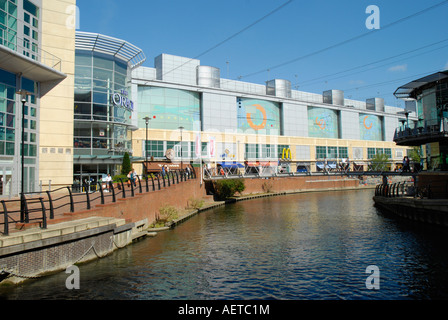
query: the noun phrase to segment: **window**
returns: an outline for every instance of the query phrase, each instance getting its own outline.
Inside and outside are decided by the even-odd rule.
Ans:
[[[316,159],[322,159],[326,157],[327,155],[327,151],[325,146],[316,146]]]
[[[206,142],[201,142],[201,156],[204,157],[208,157],[208,143]],[[192,142],[190,148],[191,157],[194,158],[196,158],[196,152],[195,148],[196,144],[195,142]]]
[[[347,147],[343,147],[327,146],[329,147],[321,146],[316,146],[316,159],[324,159],[322,158],[336,159],[347,158],[348,156],[348,149]]]
[[[15,113],[16,109],[14,100],[15,92],[15,87],[9,86],[4,84],[0,84],[0,145],[0,154],[5,155],[14,155],[14,143],[16,138],[15,125],[16,118]],[[3,76],[5,73],[5,80],[8,81],[8,73],[4,72],[3,74],[0,71],[0,76]]]
[[[258,144],[246,144],[246,159],[257,159],[258,157]]]
[[[109,70],[113,70],[113,61],[112,61],[108,58],[96,56],[94,56],[93,59],[93,63],[94,67],[96,67]]]
[[[14,155],[15,144],[13,143],[7,142],[6,145],[6,155]]]
[[[384,149],[382,148],[376,148],[376,154],[384,154]]]
[[[164,141],[147,141],[147,144],[146,149],[148,153],[147,156],[150,157],[159,158],[163,158],[164,156]]]
[[[334,159],[338,158],[338,148],[336,147],[329,146],[327,149],[327,158]]]
[[[24,0],[23,3],[23,9],[28,12],[32,15],[36,17],[39,17],[39,8],[32,3],[28,0]]]
[[[269,144],[267,145],[261,145],[261,155],[260,155],[262,159],[275,158],[277,158],[277,154],[276,150],[275,145],[271,145]]]
[[[374,148],[367,148],[367,157],[368,159],[372,159],[375,155],[376,153],[376,149]]]
[[[348,148],[346,147],[339,147],[338,150],[338,158],[348,158]]]
[[[24,12],[24,20],[26,23],[30,23],[31,21],[30,15],[28,13]]]

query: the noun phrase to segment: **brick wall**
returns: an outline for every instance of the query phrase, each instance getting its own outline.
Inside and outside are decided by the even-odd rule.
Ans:
[[[276,177],[264,179],[245,179],[245,184],[246,188],[242,195],[244,195],[267,192],[267,191],[274,192],[296,192],[309,190],[326,189],[355,188],[359,186],[359,179],[348,179],[343,177],[331,176],[302,176],[300,177]]]
[[[137,193],[133,198],[128,192],[125,199],[118,198],[116,203],[112,203],[94,206],[91,210],[64,214],[68,217],[77,218],[82,218],[92,216],[101,216],[119,218],[125,219],[129,222],[138,222],[146,219],[150,225],[155,219],[160,208],[167,205],[171,205],[182,209],[186,208],[190,199],[201,199],[207,196],[206,183],[201,185],[199,179],[195,179],[182,182],[160,190],[152,191],[152,185],[149,193],[144,192],[141,194]],[[246,188],[243,195],[271,192],[297,192],[309,190],[351,188],[355,188],[359,186],[359,180],[332,176],[302,176],[300,177],[276,177],[265,179],[245,179],[245,184]]]

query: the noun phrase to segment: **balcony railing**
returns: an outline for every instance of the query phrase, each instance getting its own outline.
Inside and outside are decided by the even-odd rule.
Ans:
[[[61,64],[62,60],[56,56],[31,43],[30,41],[17,37],[17,35],[12,35],[8,32],[0,29],[0,44],[20,54],[44,65],[60,72],[61,72]]]
[[[427,120],[422,123],[422,125],[419,125],[414,128],[403,126],[396,129],[394,136],[394,141],[397,143],[412,143],[410,144],[421,142],[429,142],[434,141],[443,137],[448,137],[448,118],[442,118],[440,122],[431,120]]]

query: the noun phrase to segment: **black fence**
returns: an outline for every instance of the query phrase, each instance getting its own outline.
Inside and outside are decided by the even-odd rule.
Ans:
[[[20,199],[8,200],[1,200],[0,219],[3,215],[3,221],[0,221],[0,234],[6,235],[10,235],[10,225],[20,223],[34,223],[39,224],[41,228],[46,229],[48,219],[53,220],[60,213],[72,212],[72,213],[91,209],[93,205],[100,204],[114,203],[121,198],[135,197],[136,194],[148,193],[172,186],[191,179],[197,179],[197,174],[193,167],[188,167],[188,169],[178,170],[172,170],[168,172],[148,175],[141,178],[137,175],[135,180],[131,180],[123,181],[123,179],[113,182],[102,182],[100,181],[95,184],[76,184],[69,186],[63,187],[50,191],[46,191],[39,194],[33,193],[26,193],[21,195]]]
[[[380,184],[376,186],[375,191],[375,196],[380,196],[393,198],[394,197],[404,197],[404,196],[417,198],[424,199],[448,199],[448,181],[443,183],[446,185],[441,185],[441,183],[435,184],[437,183],[419,186],[415,186],[414,183],[403,182],[391,184]]]
[[[387,184],[380,184],[376,186],[375,191],[375,196],[392,197],[401,197],[406,196],[413,195],[413,189],[414,187],[412,182],[412,184],[408,182],[397,182],[399,183]]]

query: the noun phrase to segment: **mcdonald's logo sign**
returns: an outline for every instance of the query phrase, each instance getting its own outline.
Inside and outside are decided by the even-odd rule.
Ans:
[[[282,152],[282,160],[290,160],[292,159],[291,154],[291,149],[289,148],[284,148]]]

